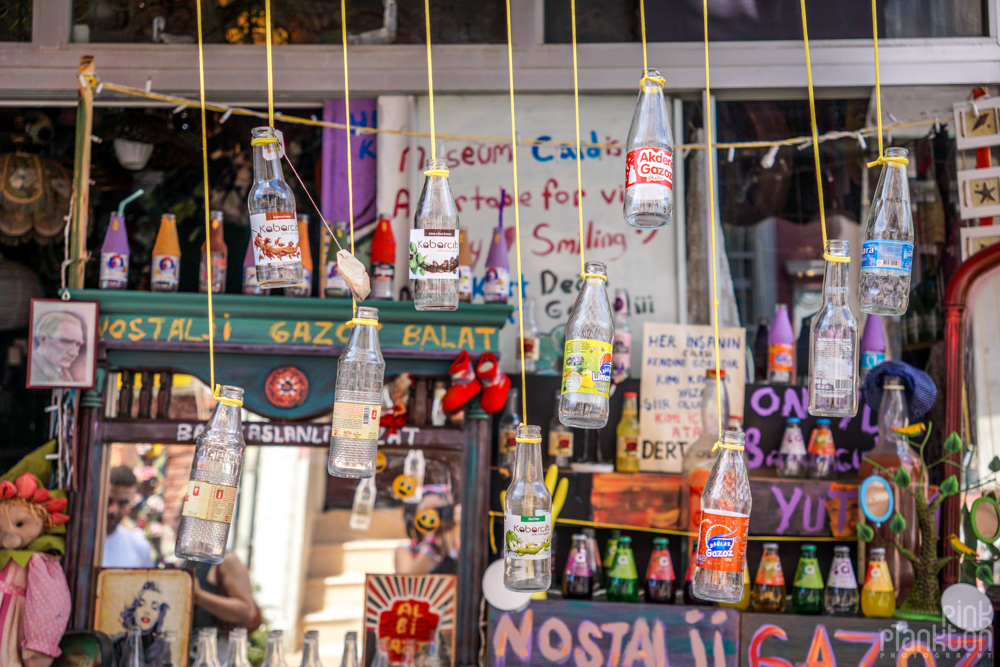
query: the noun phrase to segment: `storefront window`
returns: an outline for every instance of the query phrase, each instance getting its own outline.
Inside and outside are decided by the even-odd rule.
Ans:
[[[32,0],[10,0],[0,4],[0,42],[26,42],[31,41],[33,4]]]

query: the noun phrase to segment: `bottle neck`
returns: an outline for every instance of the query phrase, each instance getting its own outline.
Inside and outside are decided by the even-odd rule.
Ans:
[[[235,636],[231,635],[229,639],[226,667],[242,667],[249,664],[248,659],[248,647],[246,635]]]
[[[204,664],[213,664],[217,662],[215,637],[210,635],[199,635],[196,657],[196,662]]]
[[[540,443],[522,443],[516,445],[517,450],[516,453],[514,471],[514,477],[525,482],[534,482],[542,480],[541,468],[542,470]]]
[[[217,429],[225,431],[241,431],[241,407],[220,402],[216,405],[215,410],[206,425],[206,429]]]
[[[703,434],[708,433],[716,436],[720,436],[719,425],[719,394],[717,388],[717,383],[721,390],[722,418],[723,425],[728,422],[729,414],[729,402],[724,379],[718,380],[714,377],[706,377],[701,408],[702,426]]]
[[[343,667],[357,667],[357,646],[355,640],[349,638],[345,639],[344,650],[341,666]]]
[[[315,667],[320,665],[318,640],[310,637],[305,640],[303,652],[302,667]]]
[[[254,146],[253,150],[254,174],[255,181],[284,181],[281,169],[280,159],[273,160],[269,160],[264,157],[265,146]],[[268,146],[277,153],[276,145],[273,144]]]
[[[285,665],[283,641],[279,638],[269,638],[267,643],[264,663],[270,665]]]
[[[849,263],[843,262],[831,262],[827,261],[824,278],[824,303],[838,305],[845,305],[847,301],[848,287],[848,271]]]
[[[637,413],[637,397],[629,396],[624,398],[623,408],[622,412],[623,416],[628,415],[635,416]]]

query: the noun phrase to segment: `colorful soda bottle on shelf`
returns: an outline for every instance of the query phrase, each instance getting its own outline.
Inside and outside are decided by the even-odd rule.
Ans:
[[[616,430],[617,438],[616,472],[639,472],[639,458],[638,446],[640,433],[637,409],[637,392],[625,392],[624,397],[622,416]]]
[[[614,319],[615,329],[612,352],[612,382],[619,383],[629,378],[631,370],[632,335],[628,317],[629,309],[629,298],[627,290],[620,288],[615,290],[614,313]]]
[[[769,613],[783,613],[786,605],[786,587],[778,551],[778,543],[764,543],[763,548],[763,555],[759,564],[754,583],[752,594],[753,609],[758,612]]]
[[[242,293],[246,295],[258,295],[263,294],[257,281],[257,273],[252,243],[252,238],[247,247],[243,264]]]
[[[346,282],[340,271],[337,259],[338,245],[349,248],[348,235],[348,223],[344,221],[334,221],[333,238],[330,243],[327,254],[324,268],[326,277],[324,291],[324,297],[329,298],[349,298],[351,294]]]
[[[669,539],[665,537],[658,537],[653,539],[653,549],[646,572],[645,583],[645,602],[650,603],[672,603],[674,599],[675,583],[675,575],[672,560],[669,549]]]
[[[745,565],[743,579],[744,583],[743,588],[743,593],[739,601],[735,603],[719,603],[719,606],[725,608],[733,608],[741,611],[745,611],[749,608],[752,596],[751,587],[751,578],[749,574],[748,565]]]
[[[176,218],[173,214],[165,213],[161,216],[161,222],[152,253],[151,282],[151,290],[155,292],[177,292],[179,283],[180,250],[176,224]]]
[[[621,537],[621,531],[618,529],[613,529],[610,537],[605,546],[605,550],[602,561],[604,581],[602,582],[606,588],[609,580],[608,578],[611,570],[614,564],[614,557],[616,552],[618,541]]]
[[[375,474],[378,437],[385,364],[380,348],[378,329],[378,309],[359,305],[355,317],[361,321],[353,325],[346,345],[338,361],[331,427],[331,443],[328,465],[329,474],[336,477],[364,479]]]
[[[124,217],[116,213],[112,213],[106,235],[101,248],[101,261],[99,275],[99,289],[109,289],[122,290],[127,289],[130,251]]]
[[[552,533],[551,498],[543,477],[540,445],[541,435],[540,426],[520,424],[517,431],[517,453],[510,483],[504,498],[504,582],[507,589],[522,591],[546,591],[551,585],[551,556],[550,552]]]
[[[523,363],[526,372],[535,372],[538,368],[538,362],[540,355],[540,345],[539,332],[535,312],[535,302],[533,298],[528,297],[523,299],[524,319],[523,325],[524,331],[524,338],[516,338],[515,356],[519,362],[522,358],[522,339],[523,341]],[[520,334],[519,330],[515,327],[516,332]]]
[[[849,546],[839,545],[834,548],[834,558],[826,586],[824,607],[826,613],[830,615],[853,616],[857,614],[859,606],[859,594],[857,581],[851,560]]]
[[[598,262],[586,262],[584,284],[570,313],[565,332],[564,365],[562,380],[562,393],[559,410],[562,423],[571,427],[594,429],[602,428],[607,424],[609,412],[609,393],[611,381],[611,357],[614,328],[612,313],[606,290],[607,274],[605,264]]]
[[[296,286],[303,281],[302,255],[294,194],[284,179],[280,160],[283,150],[279,133],[272,127],[260,127],[252,129],[252,142],[254,169],[254,183],[248,194],[248,205],[250,217],[251,238],[258,274],[257,279],[261,290]]]
[[[459,261],[459,215],[450,189],[446,161],[429,159],[426,163],[425,181],[416,209],[414,227],[410,232],[409,253],[409,277],[413,282],[414,303],[416,310],[456,310],[458,305]]]
[[[507,402],[499,423],[498,434],[498,466],[501,470],[512,471],[515,462],[517,430],[522,421],[520,410],[521,403],[518,388],[510,387]]]
[[[211,256],[209,260],[211,264],[211,289],[213,293],[221,293],[225,292],[228,250],[223,237],[224,217],[222,211],[214,210],[210,212],[209,239],[211,243]],[[199,292],[207,293],[209,289],[208,278],[208,267],[206,257],[207,244],[203,243],[201,250],[201,260],[199,270]]]
[[[692,552],[689,559],[688,567],[686,573],[684,590],[683,595],[684,604],[689,605],[711,606],[711,602],[700,598],[695,595],[693,585],[693,581],[696,568],[696,555],[698,551],[698,539],[692,540]]]
[[[745,436],[742,432],[723,431],[719,452],[702,494],[701,503],[702,510],[699,528],[699,548],[696,558],[696,570],[694,576],[694,592],[699,598],[716,602],[738,602],[743,594],[747,534],[752,501],[748,476],[743,454]]]
[[[809,461],[809,477],[815,479],[834,479],[837,473],[836,462],[836,447],[834,442],[830,418],[821,418],[816,420],[816,425],[811,433],[808,447]]]
[[[459,297],[461,302],[472,302],[473,298],[474,279],[473,268],[473,259],[466,229],[459,229]]]
[[[284,293],[285,296],[301,297],[312,297],[313,265],[309,240],[309,216],[306,214],[299,214],[297,222],[298,230],[298,234],[301,250],[302,276],[302,282],[298,285],[286,287]]]
[[[867,316],[861,342],[859,383],[863,383],[865,378],[870,371],[885,360],[886,346],[881,316],[873,313]]]
[[[808,463],[808,455],[800,425],[801,420],[796,417],[789,417],[786,421],[786,425],[779,451],[779,466],[777,470],[778,476],[788,478],[806,478]]]
[[[611,571],[608,575],[608,583],[606,597],[609,602],[638,602],[638,590],[637,571],[631,544],[631,537],[623,536],[618,539]]]
[[[771,383],[793,383],[795,375],[795,340],[787,305],[782,303],[777,303],[775,311],[774,323],[769,336],[768,367],[768,374],[767,381]]]
[[[812,544],[806,544],[802,546],[802,550],[792,587],[792,609],[795,614],[822,614],[824,606],[824,584],[816,554],[816,546]]]
[[[560,422],[558,414],[558,401],[560,393],[557,389],[556,396],[556,408],[549,424],[549,455],[550,463],[555,465],[562,469],[569,468],[573,454],[574,440],[574,432]]]
[[[628,226],[653,230],[671,223],[674,202],[672,184],[673,141],[660,72],[653,70],[646,70],[640,84],[640,92],[626,144],[626,167],[623,213]]]
[[[485,266],[484,299],[485,303],[507,303],[510,286],[508,251],[503,223],[503,207],[504,191],[501,189],[499,221],[498,226],[494,229],[491,243]]]
[[[891,618],[895,611],[895,592],[886,562],[884,548],[872,548],[866,576],[861,595],[861,607],[863,615],[870,618]]]
[[[685,446],[682,463],[683,485],[687,490],[687,495],[682,497],[682,506],[687,509],[681,513],[688,517],[689,530],[695,531],[700,523],[701,497],[710,473],[716,461],[718,450],[712,451],[720,436],[718,415],[721,408],[724,423],[728,420],[730,408],[724,370],[719,371],[719,383],[716,382],[716,369],[710,368],[706,372],[701,405],[702,433],[693,444]]]
[[[572,538],[572,543],[564,574],[562,587],[564,599],[590,599],[595,587],[594,573],[589,552],[586,534],[574,534]]]
[[[810,414],[815,416],[836,417],[853,417],[858,411],[858,374],[859,334],[858,323],[847,302],[849,264],[845,262],[826,261],[823,301],[819,310],[811,320],[809,344],[809,378],[808,389]],[[835,258],[849,258],[848,242],[844,240],[828,240],[827,252]]]
[[[906,314],[910,292],[914,234],[907,171],[907,166],[901,162],[889,161],[882,166],[882,172],[874,194],[866,223],[860,270],[859,303],[862,312],[893,316],[901,316]],[[893,147],[886,150],[886,157],[906,160],[907,149]]]
[[[393,284],[395,273],[396,244],[390,220],[384,215],[380,215],[379,219],[373,238],[371,250],[372,286],[372,298],[384,300],[393,300]]]

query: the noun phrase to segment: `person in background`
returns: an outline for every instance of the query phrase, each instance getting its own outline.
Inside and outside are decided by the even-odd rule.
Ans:
[[[220,661],[224,661],[228,651],[228,631],[236,627],[245,627],[249,635],[261,625],[262,617],[253,597],[249,570],[233,552],[227,552],[221,564],[213,564],[185,561],[181,567],[193,569],[194,574],[192,628],[192,637],[197,636],[198,629],[206,627],[217,627],[219,631],[217,644]]]
[[[128,466],[117,466],[111,470],[108,492],[108,503],[106,517],[106,533],[102,557],[102,568],[153,568],[152,548],[141,531],[124,527],[121,522],[131,511],[137,487],[137,478]]]
[[[459,550],[459,542],[460,506],[453,503],[450,490],[447,485],[436,484],[424,486],[422,500],[416,504],[407,504],[404,508],[404,520],[407,533],[411,540],[411,545],[397,548],[395,555],[395,570],[397,574],[442,574],[457,573],[457,561]],[[439,522],[437,528],[425,534],[417,528],[417,519],[425,509],[434,509],[438,512]]]

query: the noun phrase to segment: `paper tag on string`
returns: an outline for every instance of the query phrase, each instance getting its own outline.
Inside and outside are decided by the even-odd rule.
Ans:
[[[279,160],[285,156],[285,146],[282,132],[276,129],[274,131],[277,138],[277,143],[271,143],[263,145],[263,155],[266,160],[273,161]]]
[[[337,253],[338,267],[341,275],[358,301],[362,301],[369,296],[371,289],[369,276],[363,264],[358,260],[347,250],[342,249]]]

